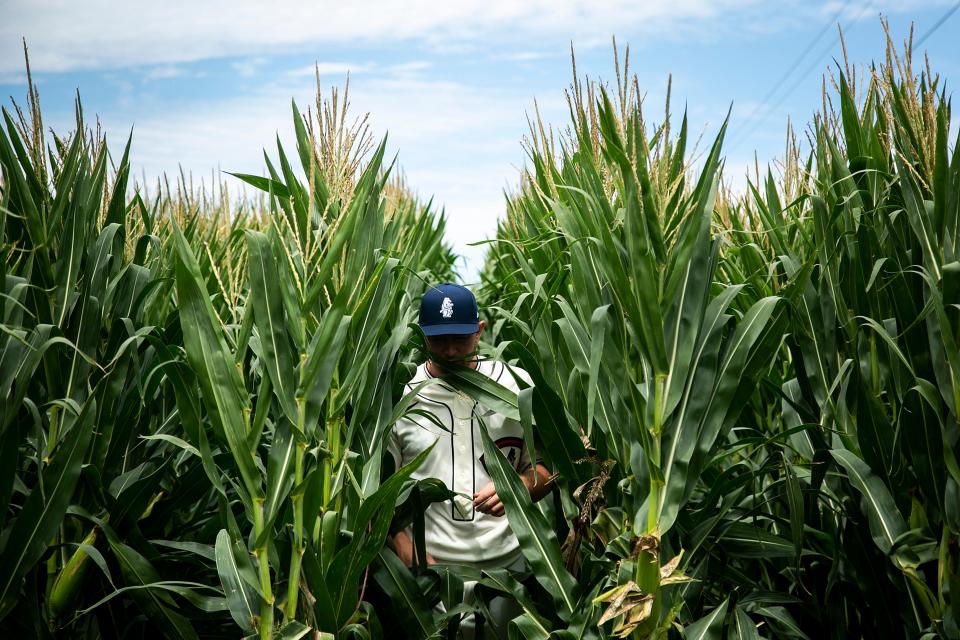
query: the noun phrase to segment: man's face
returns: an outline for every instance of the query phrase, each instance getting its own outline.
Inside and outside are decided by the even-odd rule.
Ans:
[[[476,353],[477,348],[484,325],[481,320],[479,330],[472,334],[461,334],[426,337],[426,345],[431,354],[439,359],[451,362],[463,362]]]

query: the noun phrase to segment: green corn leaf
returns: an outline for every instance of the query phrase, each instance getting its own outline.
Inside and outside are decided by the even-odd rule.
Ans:
[[[935,230],[931,228],[931,222],[933,210],[933,202],[922,199],[913,174],[903,163],[902,159],[898,155],[896,162],[906,210],[911,227],[922,249],[925,265],[936,280],[940,280],[941,274],[941,266],[944,262],[942,251]]]
[[[153,435],[143,435],[139,437],[144,440],[158,440],[167,442],[199,458],[201,457],[200,451],[198,449],[182,439],[169,434],[157,434]]]
[[[715,608],[708,614],[695,622],[688,625],[684,628],[684,637],[688,640],[721,640],[723,636],[723,624],[729,600],[729,597],[719,606]]]
[[[569,352],[577,369],[583,374],[588,374],[590,370],[590,362],[591,348],[590,337],[568,302],[564,298],[560,297],[555,300],[565,318],[555,321],[564,338]]]
[[[391,606],[397,616],[404,624],[404,628],[412,632],[413,636],[427,638],[433,634],[436,626],[432,610],[424,600],[419,586],[411,573],[394,553],[383,548],[379,553],[379,565],[373,574],[376,581],[390,598]]]
[[[306,432],[311,435],[318,426],[321,415],[321,408],[325,401],[332,382],[340,355],[345,346],[346,338],[349,329],[351,317],[342,313],[339,309],[331,308],[324,315],[308,348],[303,372],[297,390],[297,396],[305,399],[305,412]]]
[[[188,380],[192,381],[195,377],[186,365],[175,361],[166,346],[155,340],[151,340],[152,346],[164,354],[164,362],[157,366],[163,368],[166,378],[173,387],[179,419],[188,438],[196,443],[196,447],[200,454],[202,465],[207,478],[220,495],[226,496],[226,492],[221,478],[222,473],[215,461],[205,430],[201,424],[198,404],[193,385],[188,386]]]
[[[21,435],[19,422],[13,422],[11,426],[4,431],[0,440],[0,504],[9,505],[17,479],[17,465],[20,455]],[[8,509],[3,509],[0,513],[0,531],[5,527]]]
[[[605,338],[610,324],[608,316],[609,304],[594,310],[591,319],[591,339],[590,348],[589,371],[587,386],[587,416],[586,423],[589,427],[593,422],[598,386],[600,367],[603,355]]]
[[[215,556],[217,570],[230,613],[236,623],[247,633],[253,633],[255,629],[255,622],[259,615],[260,597],[251,584],[258,582],[253,567],[246,552],[237,553],[237,545],[232,541],[228,532],[224,528],[216,535]]]
[[[688,381],[696,340],[708,301],[708,291],[716,256],[711,252],[708,228],[714,205],[714,200],[717,186],[713,184],[705,195],[706,201],[698,204],[700,215],[690,217],[684,230],[685,236],[671,265],[671,279],[668,283],[665,300],[670,302],[666,313],[664,330],[667,348],[668,368],[663,413],[664,418],[669,417],[680,401],[684,388]]]
[[[524,614],[510,620],[510,627],[515,628],[519,636],[527,640],[547,640],[551,637],[549,632],[530,612],[525,612]],[[510,637],[514,637],[512,633]]]
[[[167,540],[153,539],[148,542],[154,545],[165,547],[194,554],[215,563],[215,550],[213,546],[206,544],[173,540]]]
[[[889,491],[879,477],[859,458],[851,452],[844,449],[835,449],[830,452],[832,456],[846,471],[851,483],[863,497],[864,508],[867,514],[873,539],[877,546],[885,553],[890,552],[896,539],[908,529]]]
[[[538,455],[537,446],[534,438],[533,429],[533,397],[535,390],[532,386],[518,390],[518,408],[520,415],[520,422],[523,435],[524,446],[533,465],[537,465]]]
[[[263,191],[271,194],[278,198],[285,200],[290,199],[290,194],[286,186],[279,181],[248,174],[239,173],[225,172]]]
[[[445,367],[449,374],[443,381],[465,393],[487,409],[501,414],[510,419],[520,421],[520,415],[517,394],[483,374],[470,367],[447,365]]]
[[[327,585],[323,570],[320,565],[320,561],[312,545],[308,544],[303,557],[302,567],[303,575],[316,601],[313,607],[314,625],[322,631],[334,633],[339,630],[340,626],[337,622],[335,609]],[[325,521],[336,521],[336,514],[328,511],[329,518],[325,517]]]
[[[96,401],[91,397],[85,404],[72,429],[65,433],[59,445],[51,454],[50,462],[43,471],[43,492],[37,486],[30,494],[6,537],[3,549],[0,553],[0,619],[6,616],[17,602],[24,575],[40,560],[57,531],[70,504],[92,434],[92,419],[96,412]]]
[[[710,406],[710,401],[716,381],[724,328],[730,317],[725,313],[742,288],[737,286],[727,288],[709,304],[695,351],[691,358],[692,374],[673,418],[673,424],[666,431],[666,442],[663,446],[662,467],[664,478],[663,497],[658,501],[660,510],[658,521],[663,532],[669,530],[678,513],[683,501],[690,474],[688,469],[700,436],[699,425]]]
[[[697,448],[691,464],[707,464],[706,455],[718,437],[730,414],[736,415],[742,407],[733,402],[739,387],[745,381],[751,382],[755,372],[747,369],[748,359],[758,341],[768,328],[767,324],[781,299],[770,295],[754,303],[738,323],[734,332],[725,346],[725,354],[716,375],[716,382],[709,396],[697,443]],[[686,495],[691,493],[695,485],[692,479],[699,476],[699,469],[693,474],[688,476]]]
[[[794,555],[799,558],[802,550],[804,533],[804,502],[799,480],[792,465],[788,460],[784,459],[784,468],[785,484],[790,522],[791,537],[794,547]]]
[[[107,290],[107,278],[111,275],[110,268],[116,255],[122,253],[122,246],[119,242],[123,239],[120,233],[122,224],[114,222],[104,227],[90,249],[87,259],[87,268],[90,274],[89,291],[96,292],[96,296],[101,296],[103,291]]]
[[[247,425],[245,411],[249,406],[249,400],[223,336],[205,289],[205,285],[192,251],[179,227],[173,224],[173,235],[176,246],[176,285],[180,306],[180,317],[188,363],[196,374],[208,408],[224,435],[242,479],[244,488],[251,497],[262,497],[262,481],[251,454],[246,445]]]
[[[761,528],[745,522],[731,524],[724,532],[721,538],[724,549],[733,556],[751,558],[787,558],[794,557],[796,550],[791,540],[767,531]]]
[[[524,611],[524,623],[517,623],[526,638],[547,638],[550,634],[550,625],[538,611],[526,587],[515,578],[508,570],[502,569],[484,571],[479,582],[487,586],[500,590],[514,598]]]
[[[755,612],[777,623],[776,627],[780,634],[800,640],[810,640],[809,636],[800,629],[795,620],[785,608],[780,606],[767,606],[758,608]]]
[[[110,487],[111,493],[116,491],[114,504],[111,513],[114,525],[117,529],[133,527],[142,516],[152,498],[161,490],[161,483],[167,474],[172,458],[168,457],[159,464],[150,460],[138,468],[136,476],[126,479],[123,484]]]
[[[276,267],[268,235],[247,229],[246,234],[250,257],[248,265],[250,288],[250,301],[254,310],[254,320],[260,339],[263,365],[271,379],[273,391],[291,423],[299,429],[299,420],[295,396],[294,368],[295,362],[286,327],[288,321],[297,322],[299,318],[286,318],[279,288],[280,275]]]
[[[312,628],[307,626],[300,622],[295,620],[285,623],[277,636],[278,640],[300,640],[313,632]],[[320,633],[321,638],[327,634]]]
[[[149,617],[161,629],[165,636],[173,638],[192,639],[199,637],[186,617],[176,611],[172,599],[161,590],[150,588],[154,583],[160,582],[159,576],[153,566],[139,553],[131,547],[110,536],[110,546],[120,566],[121,572],[126,582],[133,586],[148,587],[143,589],[137,589],[130,592],[132,597]]]
[[[129,158],[132,141],[133,132],[131,128],[119,163],[116,168],[116,173],[112,187],[113,191],[107,210],[106,224],[114,224],[125,225],[127,209],[127,187],[130,167]]]
[[[734,626],[733,631],[735,631],[737,640],[760,640],[756,625],[749,616],[739,605],[735,610]]]
[[[514,343],[509,346],[519,353],[526,369],[533,379],[535,391],[532,396],[534,419],[535,423],[542,426],[538,433],[542,451],[547,453],[554,471],[560,473],[561,481],[569,482],[573,486],[578,486],[588,479],[586,466],[578,463],[588,456],[580,436],[572,428],[561,398],[557,395],[542,376],[540,367],[536,366],[537,360],[526,348]]]
[[[508,463],[485,429],[481,428],[485,459],[499,497],[503,503],[512,529],[520,543],[521,551],[531,566],[538,581],[552,594],[554,601],[560,608],[560,614],[568,620],[573,611],[578,589],[576,582],[563,565],[558,541],[554,532],[533,505],[529,493],[522,483],[514,468]]]
[[[205,584],[195,582],[158,580],[153,582],[122,587],[115,590],[95,603],[77,612],[78,615],[84,615],[119,596],[128,593],[149,591],[159,595],[164,602],[172,602],[167,593],[176,594],[184,598],[199,610],[208,613],[219,613],[227,610],[225,599],[214,596],[205,596],[197,593],[197,589],[210,589]],[[186,633],[190,633],[189,628]]]
[[[267,472],[267,485],[265,507],[265,531],[271,530],[272,524],[290,491],[293,486],[295,460],[298,453],[297,441],[288,422],[281,418],[275,427],[273,440],[268,457]]]
[[[390,476],[373,495],[365,499],[361,504],[354,522],[354,535],[349,544],[335,555],[326,576],[326,581],[331,591],[338,624],[343,624],[352,613],[358,597],[358,583],[361,572],[372,562],[384,544],[394,512],[397,497],[407,479],[422,463],[432,450],[433,446],[423,451],[409,463]]]

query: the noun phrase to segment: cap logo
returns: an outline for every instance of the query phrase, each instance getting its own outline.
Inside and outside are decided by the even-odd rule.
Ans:
[[[443,318],[448,319],[453,316],[453,302],[449,297],[445,297],[442,302],[440,312]]]

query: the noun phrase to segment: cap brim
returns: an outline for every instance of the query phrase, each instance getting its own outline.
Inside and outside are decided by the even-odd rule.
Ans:
[[[479,323],[472,323],[470,324],[446,324],[425,326],[421,326],[424,335],[430,337],[444,335],[464,335],[476,333],[479,329]]]

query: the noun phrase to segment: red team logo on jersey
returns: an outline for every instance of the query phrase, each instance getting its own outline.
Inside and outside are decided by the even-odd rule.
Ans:
[[[499,448],[509,463],[516,469],[520,462],[520,458],[523,447],[523,439],[515,437],[504,437],[495,441],[495,445]],[[485,470],[487,470],[484,455],[481,455],[479,459]]]

